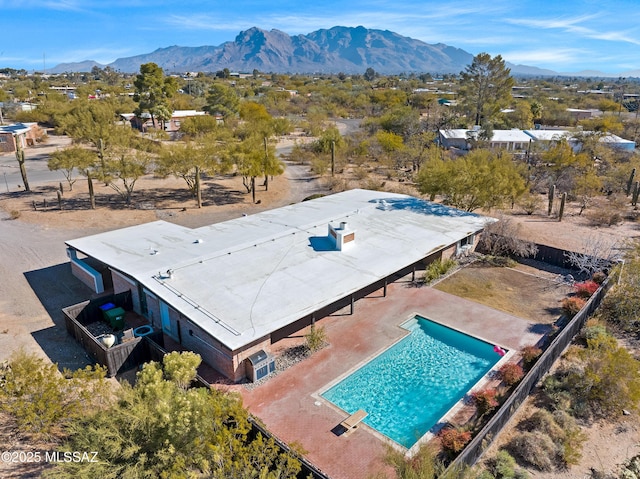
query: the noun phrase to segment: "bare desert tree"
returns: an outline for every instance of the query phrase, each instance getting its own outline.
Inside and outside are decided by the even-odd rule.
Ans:
[[[591,235],[582,239],[580,251],[576,252],[566,252],[565,257],[570,264],[581,273],[585,273],[591,275],[596,272],[608,269],[622,257],[620,244],[607,238]]]
[[[528,257],[533,256],[539,251],[535,243],[520,238],[520,225],[510,218],[505,216],[499,216],[496,222],[487,223],[480,239],[479,249],[489,254],[496,256],[511,256]]]

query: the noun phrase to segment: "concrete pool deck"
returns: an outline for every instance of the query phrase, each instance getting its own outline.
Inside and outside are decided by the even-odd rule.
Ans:
[[[381,290],[357,302],[352,316],[347,309],[318,321],[318,325],[324,327],[329,345],[303,361],[278,374],[251,390],[239,385],[231,388],[241,394],[244,405],[252,414],[260,419],[272,433],[289,444],[296,443],[301,446],[309,460],[333,479],[362,479],[379,472],[386,472],[390,478],[394,474],[382,461],[388,445],[366,425],[361,425],[346,438],[332,432],[348,415],[318,396],[318,392],[340,377],[374,356],[409,333],[399,326],[414,313],[511,350],[518,350],[527,345],[536,344],[543,335],[545,328],[525,320],[461,298],[427,287],[414,287],[411,282],[401,280],[388,286],[387,296],[383,298]],[[304,331],[273,346],[284,347],[295,342],[299,343]]]

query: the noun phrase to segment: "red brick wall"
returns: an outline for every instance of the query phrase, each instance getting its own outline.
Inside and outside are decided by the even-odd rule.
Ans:
[[[136,313],[141,314],[139,293],[138,292],[137,284],[135,281],[125,277],[123,274],[116,271],[110,268],[112,274],[113,284],[113,289],[116,294],[121,292],[130,291],[132,295],[133,308]]]
[[[0,133],[0,152],[9,153],[16,151],[16,146],[14,138],[11,133]]]
[[[196,325],[184,317],[180,322],[182,345],[186,348],[197,353],[202,357],[203,361],[227,377],[235,381],[240,380],[236,376],[234,369],[233,359],[233,355],[231,351],[197,325]]]

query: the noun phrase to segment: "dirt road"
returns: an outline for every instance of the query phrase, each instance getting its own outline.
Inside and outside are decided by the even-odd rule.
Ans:
[[[83,349],[68,336],[64,327],[60,308],[88,297],[92,292],[72,277],[69,269],[63,240],[91,232],[49,229],[17,220],[10,220],[6,213],[0,212],[0,304],[0,360],[6,359],[14,351],[21,348],[29,352],[34,352],[57,363],[61,367],[76,368],[89,364],[89,359]]]
[[[6,211],[12,211],[7,206],[10,201],[16,201],[14,194],[0,193],[0,360],[4,360],[19,348],[35,353],[58,364],[60,368],[79,368],[91,363],[90,359],[79,345],[67,334],[60,308],[88,299],[92,292],[71,275],[63,241],[120,227],[128,223],[150,221],[160,218],[189,227],[197,227],[297,202],[312,194],[323,192],[316,178],[311,176],[307,167],[287,162],[286,174],[271,181],[269,196],[261,190],[257,197],[266,199],[258,204],[253,204],[245,198],[241,203],[210,207],[198,210],[189,205],[188,212],[178,213],[176,208],[152,211],[127,210],[115,211],[100,209],[93,211],[70,211],[45,213],[28,220],[12,220]],[[284,143],[279,148],[280,153],[286,152],[291,145]]]

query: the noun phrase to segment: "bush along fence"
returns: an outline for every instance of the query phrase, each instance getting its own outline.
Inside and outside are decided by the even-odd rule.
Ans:
[[[450,465],[449,469],[466,465],[471,466],[475,464],[526,399],[531,393],[538,382],[551,368],[555,362],[559,359],[584,325],[589,316],[596,310],[612,285],[611,278],[607,278],[600,287],[590,298],[579,312],[561,329],[513,391],[491,418]]]
[[[253,416],[249,416],[249,421],[252,427],[251,435],[255,437],[258,433],[267,439],[272,438],[278,447],[284,452],[291,453],[301,464],[301,470],[297,477],[300,479],[331,479],[327,475],[303,456],[292,451],[290,447],[283,441],[269,431]],[[162,358],[167,352],[163,344],[163,336],[161,332],[156,332],[150,335],[144,337],[148,350],[148,361],[162,362]],[[190,387],[201,387],[210,388],[214,387],[203,378],[198,373]]]

